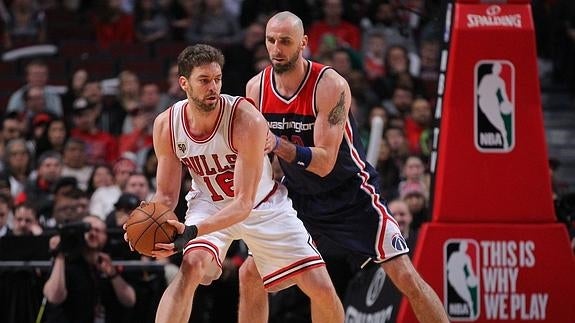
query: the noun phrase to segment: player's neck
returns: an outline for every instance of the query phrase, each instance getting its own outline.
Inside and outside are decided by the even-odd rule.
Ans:
[[[191,102],[189,100],[188,104],[188,108],[186,112],[186,121],[188,125],[188,128],[193,136],[198,137],[202,137],[211,134],[219,116],[221,107],[220,101],[213,110],[209,111],[204,111],[199,108]]]
[[[300,86],[302,82],[306,75],[306,72],[308,68],[309,61],[300,56],[300,58],[292,70],[280,74],[274,73],[275,84],[276,88],[281,94],[286,96],[290,96],[295,93]]]

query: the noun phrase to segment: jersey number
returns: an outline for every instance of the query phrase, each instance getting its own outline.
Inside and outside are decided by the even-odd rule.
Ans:
[[[233,179],[234,175],[233,171],[223,173],[219,174],[214,178],[215,183],[219,186],[222,192],[228,197],[234,197],[233,184]],[[203,179],[207,187],[211,193],[211,197],[214,202],[220,201],[224,199],[222,195],[217,192],[209,177],[205,176]]]

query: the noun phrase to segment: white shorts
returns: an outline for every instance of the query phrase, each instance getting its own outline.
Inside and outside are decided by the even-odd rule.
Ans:
[[[200,236],[187,244],[184,249],[184,254],[196,248],[204,249],[213,255],[212,261],[208,264],[202,284],[207,285],[220,276],[222,271],[222,262],[232,241],[242,239],[249,247],[266,289],[271,292],[286,288],[294,284],[293,277],[307,270],[325,265],[310,236],[301,221],[297,218],[297,214],[292,205],[292,201],[288,198],[285,186],[279,185],[277,189],[269,198],[254,209],[246,220],[223,230]],[[218,207],[214,204],[209,196],[198,191],[192,191],[187,194],[188,208],[185,225],[197,224],[203,219],[219,211]]]

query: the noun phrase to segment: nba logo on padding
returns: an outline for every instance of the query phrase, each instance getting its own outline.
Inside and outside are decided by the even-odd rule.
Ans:
[[[515,144],[515,68],[511,62],[504,60],[481,60],[475,65],[474,90],[474,139],[476,148],[481,152],[502,153],[510,152],[513,148]]]
[[[408,247],[406,242],[402,235],[398,233],[397,233],[393,235],[391,240],[393,248],[399,251],[402,251],[407,249]]]
[[[454,321],[474,321],[479,317],[480,311],[480,282],[479,259],[479,248],[478,244],[475,240],[465,239],[449,239],[444,245],[444,302],[448,316]]]

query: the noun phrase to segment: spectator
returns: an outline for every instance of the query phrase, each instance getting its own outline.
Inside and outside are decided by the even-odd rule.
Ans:
[[[55,88],[47,85],[49,78],[49,69],[45,62],[38,60],[33,60],[27,64],[26,69],[26,85],[25,85],[13,93],[10,97],[6,111],[9,112],[14,111],[23,112],[25,105],[25,97],[24,95],[26,90],[32,87],[39,87],[44,89],[44,98],[46,110],[58,115],[62,115],[63,112],[61,98]]]
[[[25,202],[34,204],[37,211],[40,216],[45,216],[50,213],[50,212],[54,198],[53,191],[53,186],[61,176],[62,168],[62,161],[60,153],[50,151],[45,152],[39,157],[36,171],[26,183],[24,189],[15,199],[15,204],[20,204]]]
[[[45,13],[36,5],[35,1],[29,0],[13,0],[6,15],[4,17],[3,40],[4,48],[9,49],[13,47],[18,47],[18,45],[24,45],[42,43],[46,41],[46,30]]]
[[[415,68],[411,66],[419,66],[419,63],[415,64],[413,62],[419,62],[417,55],[410,55],[404,47],[394,45],[396,46],[391,46],[387,49],[385,59],[385,75],[373,81],[374,86],[382,90],[385,97],[389,97],[397,87],[409,88],[415,95],[424,96],[426,95],[422,82],[413,75],[416,75],[413,69],[417,69],[419,72],[419,67]]]
[[[26,136],[28,139],[28,144],[32,151],[35,156],[39,156],[36,150],[36,145],[40,138],[46,136],[48,125],[52,119],[56,117],[51,114],[45,112],[41,112],[32,118],[27,126],[26,131]]]
[[[404,161],[408,157],[409,151],[407,142],[403,128],[392,126],[390,118],[390,124],[384,131],[384,138],[388,143],[390,148],[391,158],[397,167],[398,169],[402,169]]]
[[[421,63],[420,75],[419,76],[425,89],[425,93],[431,98],[436,97],[437,88],[437,84],[439,76],[440,44],[438,40],[424,40],[421,44],[419,52]]]
[[[365,49],[363,53],[363,70],[367,78],[370,82],[376,79],[384,76],[386,72],[385,67],[385,56],[387,43],[385,37],[383,33],[377,32],[371,32],[367,37],[365,44]]]
[[[87,190],[88,182],[93,170],[93,166],[87,164],[86,157],[86,145],[82,140],[71,138],[65,144],[63,155],[63,159],[62,176],[70,176],[76,178],[78,183],[78,187],[83,190]]]
[[[92,196],[95,190],[101,187],[111,186],[114,185],[114,178],[113,173],[111,167],[105,164],[99,164],[94,166],[93,170],[88,181],[87,187],[87,191],[88,196]]]
[[[107,216],[105,221],[108,228],[121,228],[127,220],[130,213],[140,205],[141,199],[137,196],[131,193],[123,193],[118,199],[114,206],[114,210],[109,214]]]
[[[362,141],[365,147],[368,147],[369,142],[371,134],[371,128],[373,120],[376,116],[381,118],[383,122],[383,126],[386,127],[388,122],[387,121],[388,117],[387,112],[382,106],[378,105],[372,105],[366,122],[359,128]]]
[[[118,76],[119,86],[118,84],[117,102],[120,106],[123,113],[120,121],[123,123],[125,116],[130,113],[134,110],[138,108],[139,104],[140,96],[140,81],[137,75],[133,72],[126,70],[120,72]]]
[[[402,169],[403,171],[404,179],[400,182],[398,187],[400,194],[404,195],[402,192],[411,184],[417,185],[417,187],[422,187],[425,197],[428,198],[429,194],[429,178],[425,171],[425,166],[422,160],[419,156],[415,155],[410,155],[406,160],[404,165]]]
[[[12,202],[12,198],[8,195],[2,194],[0,194],[0,238],[6,235],[10,235],[12,234],[12,230],[8,227],[8,219],[10,215],[10,211]]]
[[[425,187],[420,183],[410,183],[405,185],[400,192],[401,196],[400,197],[407,205],[410,212],[413,216],[413,220],[412,225],[413,230],[417,232],[420,228],[422,224],[429,221],[429,212],[427,208],[427,200],[426,196]]]
[[[87,216],[81,220],[90,226],[87,233],[79,238],[83,240],[82,244],[71,248],[79,248],[78,255],[73,252],[66,253],[69,236],[54,236],[50,241],[50,247],[57,252],[52,270],[43,290],[44,295],[49,303],[46,309],[46,322],[123,322],[129,318],[130,311],[125,310],[133,307],[136,302],[136,294],[134,288],[125,280],[117,267],[113,266],[110,256],[102,251],[107,241],[106,224],[99,218],[92,216]]]
[[[399,199],[395,199],[390,202],[388,206],[394,218],[397,222],[402,234],[405,239],[410,250],[410,255],[412,255],[416,245],[417,239],[417,233],[412,229],[413,216],[410,212],[408,205],[403,201]]]
[[[64,192],[56,197],[54,201],[54,205],[52,213],[53,217],[46,220],[44,226],[47,227],[57,227],[55,226],[79,221],[89,215],[88,208],[88,199],[85,192],[74,186],[72,189]]]
[[[135,172],[130,175],[127,180],[125,185],[124,192],[131,193],[135,195],[142,201],[149,201],[153,197],[153,193],[150,189],[150,184],[147,178],[143,173]]]
[[[89,79],[89,75],[87,71],[82,68],[78,68],[73,72],[68,84],[67,90],[62,96],[63,109],[65,117],[71,116],[73,111],[73,105],[74,101],[82,95],[82,91]],[[71,119],[66,122],[71,125]]]
[[[98,3],[100,7],[97,12],[93,17],[92,22],[96,32],[96,38],[100,47],[105,49],[109,48],[111,44],[116,43],[125,43],[123,44],[133,43],[135,39],[134,22],[133,16],[123,11],[121,6],[122,2],[117,0],[104,0]]]
[[[146,43],[153,43],[162,40],[168,39],[170,28],[168,18],[161,10],[156,0],[141,0],[136,2],[134,10],[134,18],[136,38],[139,42]]]
[[[382,138],[376,168],[380,176],[381,180],[380,182],[381,194],[385,199],[391,201],[399,196],[397,188],[400,182],[400,170],[391,157],[391,150],[388,141],[384,138]]]
[[[156,175],[157,165],[158,161],[153,147],[147,151],[143,164],[142,169],[143,174],[147,177],[150,186],[152,191],[155,191],[156,185]]]
[[[201,2],[196,0],[182,0],[178,1],[174,1],[174,5],[171,11],[170,19],[173,38],[177,40],[184,40],[186,32],[191,25],[194,20],[199,16]]]
[[[131,174],[137,170],[137,166],[135,162],[128,158],[122,157],[115,162],[113,169],[114,179],[114,183],[113,185],[101,187],[96,190],[91,197],[90,202],[90,214],[98,216],[103,219],[114,209],[114,204],[118,199],[125,188],[127,181]]]
[[[106,162],[110,163],[117,159],[118,153],[116,139],[109,133],[103,131],[98,128],[96,123],[98,110],[94,106],[90,104],[83,98],[78,98],[74,104],[74,113],[73,117],[74,123],[74,127],[71,131],[71,137],[83,140],[86,144],[86,159],[93,163],[101,163]]]
[[[105,100],[102,90],[102,87],[100,82],[96,80],[88,80],[82,90],[81,97],[85,98],[90,106],[93,106],[97,113],[97,125],[100,130],[107,132],[115,136],[121,135],[123,121],[125,117],[126,113],[119,105],[116,101]]]
[[[383,104],[391,116],[404,117],[409,114],[410,107],[413,102],[415,95],[413,91],[413,88],[405,84],[400,84],[393,88],[390,100],[384,100]]]
[[[343,20],[343,4],[341,0],[323,0],[323,18],[311,24],[309,32],[309,46],[311,57],[316,57],[321,56],[325,53],[338,47],[344,47],[355,51],[359,51],[361,47],[361,33],[359,28],[352,24]]]
[[[44,87],[36,86],[32,86],[24,91],[24,105],[21,109],[17,110],[21,117],[24,123],[25,129],[25,134],[29,136],[34,136],[32,127],[33,125],[33,121],[35,117],[43,114],[49,116],[53,116],[60,117],[57,111],[51,111],[46,104],[45,100]]]
[[[135,108],[130,111],[124,120],[122,131],[123,134],[130,134],[134,129],[134,119],[144,119],[141,121],[136,121],[136,123],[150,124],[150,129],[153,121],[156,116],[167,108],[160,105],[160,96],[159,85],[152,83],[142,84],[138,104]]]
[[[54,201],[61,197],[65,196],[74,191],[80,190],[78,187],[78,180],[74,177],[66,176],[62,176],[53,184],[53,189]]]
[[[22,138],[24,129],[22,122],[20,120],[18,113],[12,112],[5,115],[1,123],[0,138],[0,154],[1,160],[0,167],[3,171],[5,167],[4,162],[6,146],[9,141],[13,139]]]
[[[224,48],[228,46],[238,44],[241,40],[242,35],[238,20],[223,6],[223,0],[203,0],[203,7],[195,18],[188,27],[185,34],[185,40],[191,43],[205,43]]]
[[[238,44],[229,46],[224,49],[226,60],[223,72],[222,90],[233,95],[243,95],[245,91],[245,85],[252,75],[257,74],[254,66],[255,60],[254,54],[257,46],[265,40],[265,27],[260,23],[252,23],[244,30],[242,41]]]
[[[367,16],[362,19],[361,24],[364,30],[364,35],[368,35],[376,31],[384,35],[389,45],[399,45],[404,47],[413,53],[417,47],[413,36],[411,30],[400,22],[393,4],[389,1],[383,0],[377,0],[371,2],[370,8],[367,12]]]
[[[42,234],[43,230],[38,221],[37,214],[36,210],[32,204],[26,202],[16,206],[14,210],[13,229],[13,234],[17,236],[27,236],[32,235],[37,236]]]
[[[6,173],[0,173],[0,195],[2,195],[3,194],[11,197],[10,182],[9,178],[4,174]]]
[[[58,152],[63,153],[65,143],[68,137],[68,131],[65,123],[63,119],[58,118],[54,118],[47,121],[46,129],[42,135],[36,140],[35,147],[35,154],[38,156],[45,152],[50,150]]]
[[[45,279],[40,269],[30,265],[13,268],[3,268],[0,272],[0,311],[3,322],[34,322],[37,313],[41,302],[41,289]],[[6,232],[6,227],[2,225],[8,216],[9,208],[4,199],[9,196],[0,194],[0,240],[8,239],[0,252],[3,260],[41,260],[48,259],[47,249],[39,248],[40,243],[47,241],[42,237],[33,237],[42,234],[42,228],[38,225],[35,212],[31,205],[23,204],[16,207],[12,221],[12,231]],[[1,237],[5,233],[10,237]]]
[[[426,99],[418,98],[413,101],[409,114],[405,119],[405,131],[407,140],[409,145],[410,154],[418,154],[422,153],[422,135],[424,131],[431,127],[432,117],[431,105]]]
[[[32,169],[33,156],[28,148],[25,140],[20,138],[10,140],[6,147],[4,159],[4,170],[5,174],[9,179],[12,197],[14,198],[24,190],[24,186]]]
[[[160,101],[159,105],[165,110],[166,109],[176,102],[185,99],[185,93],[181,88],[179,84],[178,77],[178,68],[176,64],[171,64],[169,68],[168,73],[166,80],[167,84],[167,89],[160,94]]]

